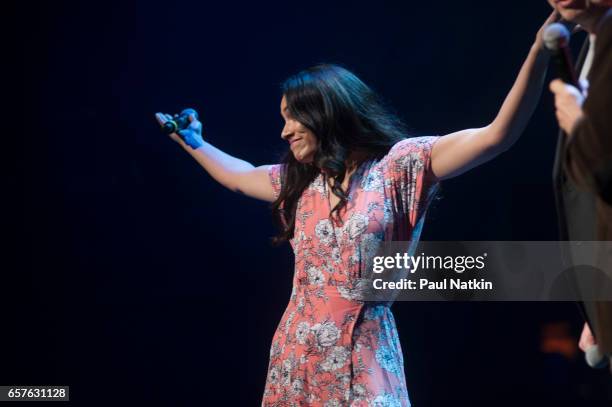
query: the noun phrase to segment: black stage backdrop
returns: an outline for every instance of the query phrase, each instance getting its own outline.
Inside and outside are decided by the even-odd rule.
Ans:
[[[256,165],[275,163],[286,146],[280,138],[279,85],[288,75],[319,62],[342,63],[383,95],[417,135],[440,134],[486,124],[494,117],[549,9],[545,1],[398,2],[167,2],[126,0],[121,2],[22,2],[4,14],[5,65],[12,62],[18,71],[5,76],[5,88],[17,92],[9,101],[16,112],[4,116],[4,231],[9,240],[4,246],[2,273],[3,324],[0,384],[71,385],[72,405],[258,405],[261,400],[272,336],[289,298],[293,268],[290,246],[271,248],[268,238],[275,233],[267,204],[232,193],[215,183],[186,153],[160,132],[153,116],[156,111],[175,112],[189,106],[199,109],[208,142]],[[548,323],[567,323],[574,342],[583,324],[575,306],[568,303],[396,303],[393,307],[403,348],[409,393],[415,406],[539,405],[604,405],[606,396],[594,396],[606,374],[588,369],[579,352],[574,359],[542,351],[541,332]],[[557,131],[548,90],[521,140],[504,155],[462,176],[443,183],[441,198],[432,206],[422,237],[428,240],[552,240],[557,238],[550,174]],[[578,47],[584,35],[573,40]]]

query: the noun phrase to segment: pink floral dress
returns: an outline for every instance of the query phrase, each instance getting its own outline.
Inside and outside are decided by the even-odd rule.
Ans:
[[[383,158],[362,163],[351,179],[348,204],[342,212],[343,225],[334,224],[329,220],[330,206],[328,196],[331,192],[325,183],[323,174],[319,174],[303,193],[298,203],[294,236],[290,241],[295,257],[293,287],[288,306],[273,337],[262,406],[379,406],[389,407],[410,406],[405,379],[402,352],[390,304],[357,300],[353,294],[364,270],[365,258],[372,255],[382,241],[418,241],[426,211],[438,184],[430,168],[430,152],[437,137],[419,137],[398,141]],[[281,191],[281,163],[270,167],[269,176],[276,197]]]

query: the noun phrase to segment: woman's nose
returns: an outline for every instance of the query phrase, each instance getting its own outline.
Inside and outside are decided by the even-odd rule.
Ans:
[[[286,123],[281,132],[281,138],[284,140],[286,140],[292,133],[291,127],[287,124]]]

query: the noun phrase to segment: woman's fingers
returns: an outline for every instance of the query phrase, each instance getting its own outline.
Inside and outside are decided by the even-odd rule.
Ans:
[[[190,121],[189,127],[195,129],[193,130],[199,131],[201,128],[201,122],[199,122],[195,115],[196,114],[190,114],[189,117],[189,123]]]
[[[557,22],[561,20],[561,16],[559,12],[555,9],[554,9],[549,16],[546,21],[547,25],[548,24]]]

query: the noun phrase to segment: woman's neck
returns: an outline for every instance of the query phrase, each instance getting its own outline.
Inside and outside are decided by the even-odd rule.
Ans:
[[[359,166],[367,157],[366,153],[362,151],[352,151],[349,155],[345,161],[345,179],[349,177]],[[324,168],[319,169],[324,175],[329,176],[329,172]]]
[[[363,162],[367,157],[366,152],[360,151],[354,151],[349,154],[349,156],[345,162],[346,170],[346,175],[349,176],[354,172],[361,162]]]

